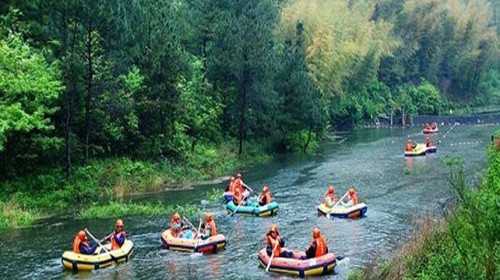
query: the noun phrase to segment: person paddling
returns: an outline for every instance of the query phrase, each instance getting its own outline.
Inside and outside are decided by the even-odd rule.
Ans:
[[[432,141],[431,141],[429,137],[426,137],[426,147],[433,147],[434,145]]]
[[[324,196],[324,204],[327,208],[331,208],[335,205],[336,201],[335,196],[335,189],[333,185],[330,185],[327,190],[327,191]]]
[[[231,177],[228,185],[226,189],[226,192],[229,192],[234,193],[235,187],[235,178],[233,177]]]
[[[313,239],[306,250],[306,255],[307,259],[320,257],[328,253],[328,247],[326,242],[321,234],[319,229],[314,227],[313,231],[312,236],[313,234]]]
[[[272,202],[270,190],[268,186],[264,186],[260,195],[258,199],[258,202],[260,206],[264,206],[269,204]]]
[[[243,181],[242,180],[242,176],[239,172],[236,176],[236,181],[235,179],[234,187],[235,191],[238,190],[239,190],[242,195],[244,191],[245,190]]]
[[[237,206],[244,205],[244,202],[242,194],[240,190],[241,189],[235,188],[235,191],[233,197],[233,203]]]
[[[413,143],[411,139],[408,139],[408,141],[406,145],[406,151],[408,152],[412,152],[414,147],[413,148]]]
[[[270,229],[270,230],[266,235],[266,252],[268,256],[274,255],[275,257],[292,258],[293,258],[293,252],[284,250],[281,249],[285,246],[285,242],[281,236],[279,235],[277,225],[273,224]]]
[[[89,244],[87,240],[86,228],[85,230],[80,230],[76,236],[75,237],[73,243],[73,251],[78,254],[83,254],[90,255],[94,254],[97,248],[97,244],[95,242],[91,247]]]
[[[346,203],[345,203],[342,201],[341,200],[342,205],[346,207],[350,207],[354,206],[358,204],[358,198],[355,190],[354,187],[351,187],[349,190],[349,194],[348,199],[350,200]]]
[[[180,237],[180,233],[182,232],[183,228],[183,224],[180,216],[178,213],[174,213],[170,222],[170,231],[173,237]]]
[[[205,223],[203,229],[203,233],[200,237],[204,240],[214,236],[217,235],[217,228],[214,220],[213,219],[212,214],[209,212],[208,211],[205,215]]]
[[[121,248],[121,247],[124,243],[125,242],[126,234],[123,228],[124,227],[123,222],[121,219],[117,219],[116,224],[116,229],[111,234],[104,238],[104,241],[110,241],[111,245],[111,250],[116,250]]]

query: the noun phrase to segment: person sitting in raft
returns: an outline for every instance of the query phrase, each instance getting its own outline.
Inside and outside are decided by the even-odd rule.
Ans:
[[[201,236],[202,239],[204,240],[216,235],[217,235],[217,228],[212,216],[213,215],[209,212],[208,211],[205,215],[205,223],[203,227],[203,232]]]
[[[236,179],[234,185],[235,190],[238,189],[239,189],[242,195],[245,190],[245,185],[242,180],[242,176],[239,172],[236,176]]]
[[[271,194],[268,186],[264,186],[258,200],[260,206],[262,206],[270,204],[272,202],[271,198]]]
[[[434,130],[437,128],[437,123],[435,122],[433,122],[430,127],[433,131]]]
[[[109,241],[111,244],[111,249],[114,250],[120,249],[122,245],[123,245],[125,241],[126,235],[125,231],[123,229],[123,221],[119,218],[116,222],[116,230],[107,237],[103,239],[105,240],[103,241]]]
[[[426,145],[427,147],[431,147],[434,146],[434,145],[428,136],[427,138],[426,136]]]
[[[244,203],[243,196],[241,190],[237,188],[235,188],[235,191],[233,195],[233,203],[237,206],[242,205],[243,207]]]
[[[325,193],[324,200],[324,205],[329,208],[331,208],[335,205],[336,201],[335,196],[335,189],[333,185],[330,185],[328,188],[327,192]]]
[[[425,130],[430,130],[431,128],[432,127],[428,124],[430,123],[425,123]]]
[[[326,242],[321,234],[319,229],[314,227],[313,232],[313,239],[306,250],[306,258],[309,259],[319,257],[324,255],[328,253],[328,247]]]
[[[74,239],[73,246],[73,251],[78,254],[81,254],[90,255],[94,254],[97,248],[97,244],[95,242],[91,247],[89,244],[87,240],[86,230],[80,230],[77,235]]]
[[[346,207],[350,207],[354,206],[358,204],[358,198],[356,193],[354,187],[351,187],[349,190],[349,197],[348,195],[349,201],[346,203],[345,203],[342,201],[341,200],[342,205]]]
[[[266,252],[270,257],[274,251],[274,256],[277,257],[289,258],[293,258],[293,252],[284,250],[281,249],[285,246],[285,242],[281,237],[278,232],[278,230],[277,225],[273,224],[270,229],[270,230],[266,235]]]
[[[408,139],[408,141],[406,145],[406,151],[408,152],[412,152],[414,148],[414,145],[411,139]]]
[[[177,213],[174,213],[170,222],[170,230],[173,237],[180,237],[180,235],[183,229],[183,224],[180,215]]]
[[[233,177],[231,177],[228,185],[226,189],[226,192],[229,192],[234,193],[235,187],[235,178]]]

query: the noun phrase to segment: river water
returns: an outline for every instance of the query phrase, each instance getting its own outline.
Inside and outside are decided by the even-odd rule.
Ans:
[[[479,178],[487,164],[486,151],[494,126],[478,125],[474,126],[440,126],[440,134],[431,137],[438,145],[438,153],[418,158],[404,159],[403,152],[408,135],[418,142],[425,140],[419,128],[403,129],[366,129],[349,134],[341,144],[326,145],[314,156],[285,158],[244,171],[244,181],[253,188],[260,189],[263,184],[268,184],[280,207],[279,215],[269,218],[229,217],[221,202],[200,203],[209,188],[221,188],[226,186],[203,186],[192,189],[144,195],[133,199],[144,201],[162,201],[175,204],[198,203],[202,209],[211,211],[221,233],[225,234],[228,241],[226,250],[216,255],[203,256],[169,251],[161,249],[160,233],[165,227],[170,217],[124,217],[125,229],[135,245],[134,257],[126,264],[87,273],[74,273],[63,269],[60,260],[62,252],[70,249],[73,237],[80,228],[87,226],[96,236],[102,236],[113,229],[115,219],[77,221],[69,219],[50,219],[33,228],[4,231],[0,231],[0,279],[224,279],[286,279],[286,276],[266,274],[264,270],[258,268],[257,254],[264,244],[264,237],[272,223],[276,223],[289,248],[303,250],[310,241],[314,225],[320,228],[331,250],[338,255],[347,256],[350,260],[336,269],[336,274],[323,277],[330,279],[346,279],[350,270],[362,267],[375,257],[386,258],[408,238],[412,230],[412,223],[417,215],[428,213],[436,218],[442,215],[443,204],[454,194],[447,182],[447,169],[441,160],[446,156],[461,156],[465,161],[466,172],[471,180]],[[350,184],[357,188],[360,200],[368,205],[367,217],[356,220],[331,220],[317,216],[316,206],[320,203],[327,186],[332,183],[336,185],[337,197],[346,192]]]

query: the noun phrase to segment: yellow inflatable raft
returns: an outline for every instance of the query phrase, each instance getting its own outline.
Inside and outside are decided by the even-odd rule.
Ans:
[[[72,251],[65,251],[61,258],[62,263],[65,268],[75,270],[90,270],[99,269],[111,266],[119,263],[126,262],[129,260],[133,252],[134,246],[132,240],[125,240],[123,246],[119,249],[110,251],[111,245],[109,244],[103,246],[109,251],[107,252],[101,250],[102,253],[92,255],[78,254]],[[99,248],[95,251],[97,251],[101,248]]]
[[[200,252],[205,254],[214,253],[224,249],[226,244],[226,240],[224,235],[218,234],[205,240],[199,239],[192,239],[176,238],[172,236],[170,230],[166,230],[161,234],[162,245],[164,248],[176,251],[193,252]]]
[[[318,212],[321,214],[325,215],[329,214],[331,218],[356,218],[361,217],[365,215],[367,211],[367,205],[364,203],[358,203],[357,205],[349,207],[345,207],[340,205],[332,208],[329,208],[322,204],[318,206]]]
[[[420,143],[411,151],[405,151],[404,155],[407,157],[419,156],[423,156],[426,155],[427,151],[427,149],[426,144]]]

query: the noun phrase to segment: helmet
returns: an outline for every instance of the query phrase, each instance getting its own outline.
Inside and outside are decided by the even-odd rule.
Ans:
[[[235,179],[236,178],[232,177],[230,179],[231,182],[235,181]]]
[[[349,190],[349,194],[352,195],[356,192],[355,191],[354,188],[350,188]]]
[[[123,227],[123,221],[121,219],[117,219],[116,223],[116,227],[120,227],[119,226]]]
[[[268,186],[264,186],[262,190],[264,192],[268,192],[269,190]]]
[[[77,235],[79,239],[83,241],[84,240],[86,239],[86,232],[82,230],[81,229],[78,233],[78,235]]]
[[[237,173],[236,178],[241,178],[243,176],[239,173]]]
[[[320,231],[319,229],[315,227],[313,230],[313,238],[318,238],[320,235]]]
[[[212,214],[209,212],[208,211],[205,215],[205,217],[208,222],[212,221]]]
[[[272,224],[274,225],[271,225],[270,230],[270,232],[276,232],[277,233],[278,232],[278,228],[276,224]]]
[[[174,220],[180,220],[181,219],[179,214],[177,213],[175,213],[172,218]]]
[[[335,191],[335,189],[333,185],[330,185],[328,188],[328,193],[334,193]]]

